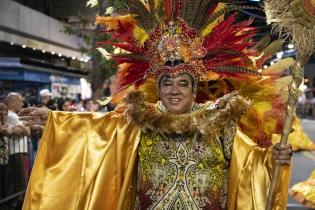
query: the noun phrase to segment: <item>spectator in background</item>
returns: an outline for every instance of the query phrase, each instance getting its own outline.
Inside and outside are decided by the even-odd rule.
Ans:
[[[72,100],[70,99],[64,99],[62,98],[58,100],[58,110],[61,111],[70,111],[70,112],[74,110],[73,107]]]
[[[83,103],[84,111],[91,112],[93,111],[93,107],[94,103],[92,99],[86,99],[86,101],[85,99]]]
[[[84,101],[83,102],[82,97],[80,93],[79,92],[76,96],[76,99],[74,105],[75,111],[79,111],[80,112],[84,111],[84,109],[83,105]]]
[[[7,136],[12,134],[12,129],[8,127],[7,122],[8,110],[7,106],[3,103],[0,103],[0,187],[0,199],[2,199],[9,195],[6,188],[8,180],[6,179],[8,178],[6,173],[7,167],[9,160],[9,147],[8,138]]]
[[[8,191],[12,194],[25,190],[27,183],[27,176],[26,165],[28,148],[27,143],[27,138],[30,134],[30,130],[28,127],[24,126],[22,122],[19,118],[17,114],[23,106],[23,100],[21,94],[14,92],[12,92],[7,95],[6,101],[8,109],[8,124],[12,129],[12,136],[9,140],[9,151],[10,157],[9,155],[8,171],[7,169],[8,175]]]
[[[6,95],[0,95],[0,103],[5,103]]]
[[[305,93],[303,93],[299,96],[298,101],[296,107],[296,112],[298,116],[299,117],[303,118],[306,117],[307,114],[305,112],[306,96]]]
[[[111,96],[110,84],[110,80],[109,82],[105,82],[104,85],[104,92],[103,96],[107,97]]]
[[[40,103],[39,101],[38,107],[46,107],[52,110],[56,110],[56,107],[54,105],[54,101],[52,99],[52,94],[48,89],[44,89],[39,92],[40,99]]]
[[[38,143],[42,135],[43,129],[44,129],[43,126],[32,126],[30,127],[31,131],[31,137],[30,135],[31,140],[31,144],[29,144],[29,151],[28,156],[30,164],[30,168],[32,168],[34,162],[38,147]],[[56,105],[55,107],[54,102],[52,99],[52,93],[47,89],[42,89],[39,93],[39,102],[37,106],[37,107],[42,108],[47,108],[52,110],[56,110]]]
[[[92,99],[85,99],[83,103],[84,111],[91,112],[95,112],[99,111],[99,104],[95,103]]]

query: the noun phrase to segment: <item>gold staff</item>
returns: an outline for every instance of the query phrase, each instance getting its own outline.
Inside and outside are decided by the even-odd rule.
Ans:
[[[314,51],[315,45],[315,0],[266,0],[264,7],[268,23],[273,23],[273,29],[286,38],[292,39],[291,41],[296,47],[298,54],[295,64],[291,67],[292,81],[289,88],[289,95],[286,107],[286,112],[283,131],[281,137],[280,144],[286,144],[291,127],[292,118],[295,111],[295,106],[299,95],[299,91],[298,89],[303,79],[302,70],[303,66],[309,61],[310,57]],[[272,210],[275,194],[275,190],[277,186],[281,168],[280,164],[276,163],[273,174],[267,201],[266,210]]]

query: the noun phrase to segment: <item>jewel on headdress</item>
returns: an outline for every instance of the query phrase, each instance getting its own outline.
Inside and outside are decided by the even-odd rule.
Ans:
[[[178,28],[173,21],[170,21],[166,27],[167,27],[167,29],[164,34],[161,38],[159,43],[158,46],[158,51],[161,59],[163,63],[164,64],[169,61],[173,62],[176,60],[182,60],[180,52],[181,48],[181,41],[179,32]]]

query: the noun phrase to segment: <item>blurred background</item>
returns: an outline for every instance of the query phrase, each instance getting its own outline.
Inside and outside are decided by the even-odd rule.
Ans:
[[[96,49],[100,45],[100,41],[105,41],[109,39],[109,35],[102,33],[101,29],[94,24],[95,16],[104,14],[108,12],[107,8],[111,5],[111,1],[99,0],[99,6],[94,8],[86,7],[86,0],[0,0],[0,102],[6,102],[9,110],[32,106],[38,106],[47,107],[54,110],[77,111],[94,111],[105,112],[113,110],[114,105],[100,106],[95,100],[102,100],[111,95],[112,87],[116,81],[115,75],[117,68],[113,62],[100,54]],[[25,181],[18,183],[21,176],[29,176],[37,149],[37,143],[41,136],[42,128],[20,128],[16,128],[26,138],[9,141],[19,145],[10,145],[10,151],[0,150],[17,157],[15,165],[10,173],[4,172],[4,166],[7,161],[2,156],[3,162],[0,166],[0,209],[20,209],[26,186]],[[297,106],[297,115],[301,120],[301,125],[313,143],[315,139],[315,55],[304,68],[304,81],[300,88],[302,93]],[[291,185],[306,179],[315,167],[315,153],[311,151],[302,151],[295,154],[294,158],[297,163],[293,168]],[[254,18],[253,26],[257,27],[259,31],[255,39],[259,39],[265,36],[270,36],[272,40],[278,39],[279,35],[271,31],[271,26],[267,25],[263,11],[259,10],[242,10],[238,19]],[[265,64],[264,68],[272,65],[281,58],[290,57],[296,58],[295,46],[290,43],[286,42],[280,51]],[[307,209],[289,197],[288,204],[288,209]],[[249,5],[261,7],[262,1],[242,1]],[[116,53],[117,49],[105,47],[106,53]],[[23,103],[20,107],[16,107],[20,96]],[[19,174],[7,181],[10,174]],[[19,122],[11,122],[15,126],[19,126]],[[13,171],[19,167],[23,172]],[[22,159],[18,154],[23,154]]]

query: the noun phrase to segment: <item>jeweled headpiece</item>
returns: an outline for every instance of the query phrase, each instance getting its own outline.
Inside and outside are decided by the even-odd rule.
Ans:
[[[154,1],[128,0],[116,5],[116,11],[125,15],[106,17],[97,17],[97,23],[104,25],[107,31],[112,33],[114,41],[105,43],[124,50],[124,53],[111,55],[112,57],[121,67],[119,73],[119,82],[117,88],[117,92],[131,86],[137,87],[145,82],[148,77],[153,76],[157,79],[163,74],[176,75],[179,73],[186,72],[192,75],[200,81],[207,81],[215,78],[227,76],[232,77],[241,77],[258,74],[257,67],[252,65],[250,56],[256,56],[257,52],[249,49],[253,44],[251,38],[255,33],[255,29],[249,26],[252,20],[235,23],[236,15],[233,15],[224,20],[223,16],[226,12],[237,9],[238,7],[207,0],[203,1],[176,0]],[[180,64],[175,66],[171,65],[176,61],[180,61]]]

